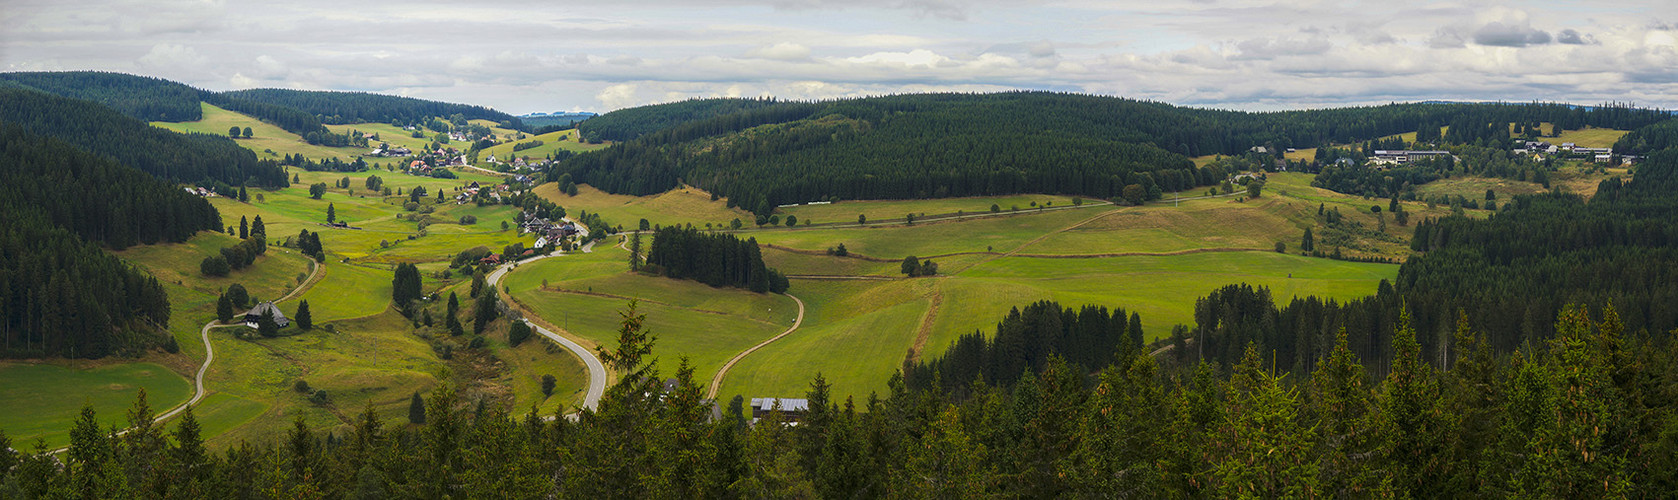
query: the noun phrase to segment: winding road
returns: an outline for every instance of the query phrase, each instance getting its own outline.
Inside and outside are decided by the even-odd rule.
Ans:
[[[805,315],[805,304],[797,297],[788,293],[787,296],[795,300],[799,309],[793,325],[783,332],[739,353],[729,360],[725,364],[712,379],[706,397],[715,400],[720,389],[721,384],[729,369],[746,356],[763,347],[792,333],[799,328]]]
[[[580,344],[531,321],[525,317],[519,318],[539,334],[567,349],[585,363],[589,376],[588,384],[582,407],[595,410],[605,390],[607,374],[604,366],[595,354]],[[502,277],[519,264],[534,262],[548,258],[564,256],[564,253],[535,256],[521,261],[504,264],[488,275],[486,280],[490,287],[500,293],[499,283]],[[596,241],[590,241],[578,250],[584,253],[591,252]],[[583,237],[587,236],[587,229],[580,226]],[[509,307],[517,307],[516,303],[508,300]]]

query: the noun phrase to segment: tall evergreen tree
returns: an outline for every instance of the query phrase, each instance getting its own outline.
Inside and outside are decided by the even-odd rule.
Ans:
[[[312,316],[307,300],[303,300],[298,303],[293,320],[300,329],[307,331],[313,329]]]

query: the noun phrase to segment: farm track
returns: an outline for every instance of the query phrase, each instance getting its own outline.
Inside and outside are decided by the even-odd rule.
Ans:
[[[720,389],[721,384],[729,369],[746,356],[767,345],[792,333],[800,327],[804,318],[806,310],[804,302],[797,297],[789,293],[787,296],[794,299],[799,308],[794,324],[783,332],[752,347],[745,350],[731,358],[717,373],[712,379],[706,396],[714,401]]]

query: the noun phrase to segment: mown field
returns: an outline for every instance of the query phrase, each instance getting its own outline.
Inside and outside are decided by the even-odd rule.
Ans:
[[[85,405],[92,405],[102,427],[126,425],[125,411],[131,408],[140,389],[146,390],[151,408],[160,412],[186,401],[193,393],[189,380],[161,365],[153,363],[92,363],[76,362],[69,365],[47,364],[0,363],[0,409],[0,427],[11,440],[14,448],[22,450],[32,449],[37,440],[43,440],[49,449],[68,445],[70,427]]]

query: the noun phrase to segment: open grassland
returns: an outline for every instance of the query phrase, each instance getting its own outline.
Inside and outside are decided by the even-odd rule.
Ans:
[[[208,441],[214,447],[227,447],[243,440],[265,440],[280,437],[299,414],[317,431],[343,431],[355,414],[370,406],[387,422],[405,422],[408,398],[414,392],[430,392],[449,372],[424,339],[413,334],[407,320],[392,312],[364,318],[333,323],[331,328],[319,328],[292,336],[252,341],[233,339],[231,328],[211,331],[218,355],[207,379],[216,392],[230,396],[226,404],[207,404],[203,412],[226,412],[226,430]],[[326,390],[329,402],[320,405],[309,400],[309,395],[293,390],[296,381],[304,380],[313,390]]]
[[[495,140],[499,142],[513,139],[521,135],[527,135],[520,131],[502,127],[500,123],[491,120],[483,119],[468,120],[468,124],[484,126],[489,128],[491,133],[496,136]]]
[[[250,139],[241,138],[236,140],[238,144],[257,153],[259,158],[281,158],[288,154],[301,154],[311,159],[338,158],[348,160],[365,151],[361,148],[333,148],[309,144],[300,136],[250,116],[228,110],[206,103],[201,103],[203,119],[193,122],[152,122],[152,125],[182,133],[201,133],[223,136],[227,135],[230,127],[251,128],[253,133]]]
[[[1588,198],[1594,196],[1601,181],[1615,176],[1627,181],[1632,178],[1632,170],[1624,167],[1606,167],[1595,164],[1586,163],[1568,164],[1552,175],[1551,185],[1565,192],[1575,193]],[[1596,171],[1600,168],[1601,172]]]
[[[499,328],[490,335],[489,348],[509,369],[504,373],[502,382],[508,385],[512,393],[514,413],[521,413],[535,407],[540,415],[553,415],[557,412],[568,412],[577,407],[583,402],[587,385],[586,367],[572,353],[542,337],[534,336],[517,347],[507,345],[506,328]],[[556,381],[552,395],[546,395],[541,391],[543,375],[553,375]]]
[[[934,280],[885,281],[795,282],[791,291],[805,301],[808,307],[804,323],[798,331],[747,356],[732,368],[719,393],[719,402],[737,395],[745,397],[802,397],[815,375],[820,374],[832,385],[836,401],[852,395],[863,401],[871,390],[883,392],[891,373],[900,367],[916,338],[918,325],[930,307],[929,291]]]
[[[49,449],[68,445],[70,427],[85,405],[93,405],[102,428],[126,426],[125,410],[131,408],[140,389],[146,389],[150,406],[160,412],[187,400],[193,392],[189,381],[166,367],[152,363],[91,364],[75,363],[71,365],[0,363],[0,422],[0,428],[13,442],[12,446],[20,450],[32,448],[37,439],[44,439]]]
[[[1578,147],[1601,148],[1612,147],[1614,143],[1629,132],[1624,130],[1589,128],[1578,130],[1564,130],[1556,137],[1543,139],[1552,144],[1575,143]]]
[[[902,219],[908,214],[913,214],[917,217],[953,214],[960,212],[968,214],[987,213],[994,204],[1002,211],[1027,210],[1042,206],[1073,206],[1073,197],[1054,195],[1015,195],[1013,196],[952,198],[919,200],[862,200],[816,205],[802,205],[777,208],[778,213],[796,216],[801,224],[807,221],[814,223],[855,223],[860,214],[873,221],[882,221],[890,219]],[[1087,198],[1085,202],[1096,202],[1101,201]]]
[[[550,183],[535,187],[535,193],[565,208],[569,214],[582,210],[598,214],[609,223],[630,230],[638,227],[638,221],[643,218],[656,225],[692,224],[702,228],[708,223],[716,227],[725,227],[735,218],[749,225],[753,220],[753,215],[743,210],[728,208],[723,200],[712,201],[709,193],[696,188],[683,187],[657,195],[644,197],[609,194],[587,185],[578,185],[578,196],[569,196],[559,192],[557,184]]]
[[[548,322],[599,345],[614,346],[621,317],[619,313],[631,299],[639,299],[638,312],[647,315],[647,327],[657,338],[655,347],[662,375],[673,375],[682,356],[689,357],[697,380],[707,382],[726,361],[740,351],[782,332],[792,324],[798,308],[790,298],[772,294],[759,294],[733,288],[714,288],[695,282],[627,273],[626,254],[616,248],[604,251],[597,249],[593,254],[569,255],[528,264],[509,274],[506,284],[511,294]]]
[[[389,270],[336,262],[326,264],[324,279],[303,295],[302,300],[309,301],[312,315],[316,322],[362,317],[382,313],[391,301],[393,271]]]
[[[479,161],[486,164],[492,154],[498,161],[509,162],[513,158],[526,158],[537,159],[546,158],[560,150],[579,152],[597,150],[608,146],[608,144],[590,144],[579,141],[576,129],[569,129],[505,142],[479,152]],[[540,139],[544,144],[514,152],[513,147],[518,144],[532,142]]]
[[[721,397],[797,396],[818,372],[834,384],[835,395],[864,397],[869,391],[883,391],[886,380],[917,344],[923,348],[922,357],[937,357],[960,335],[979,331],[988,335],[1009,309],[1040,300],[1055,300],[1067,307],[1094,305],[1122,308],[1140,314],[1149,339],[1167,335],[1174,324],[1192,324],[1194,302],[1220,286],[1241,283],[1270,287],[1279,302],[1306,295],[1342,300],[1369,295],[1380,280],[1396,277],[1397,265],[1352,263],[1259,251],[1094,258],[1005,257],[985,262],[953,276],[893,281],[795,281],[792,291],[812,307],[801,330],[745,359],[732,370]]]
[[[1487,189],[1494,192],[1499,205],[1518,195],[1535,194],[1547,191],[1541,184],[1505,179],[1477,177],[1459,177],[1434,181],[1416,187],[1417,193],[1426,196],[1444,195],[1449,196],[1462,196],[1466,199],[1484,201]]]
[[[272,246],[249,267],[233,271],[226,277],[207,277],[199,273],[200,262],[206,257],[219,254],[219,250],[238,243],[237,237],[218,233],[202,232],[185,242],[138,246],[114,253],[121,258],[138,265],[164,282],[186,287],[203,294],[209,294],[212,301],[229,285],[237,283],[245,287],[252,298],[266,300],[278,298],[298,286],[297,275],[307,275],[310,269],[309,259],[292,250]],[[195,323],[188,318],[185,325],[196,329],[202,322]],[[175,305],[174,310],[183,310],[181,306]],[[175,297],[171,296],[171,303],[177,302]],[[181,322],[173,319],[171,323]]]
[[[358,152],[363,153],[372,149],[382,142],[387,143],[394,147],[405,147],[417,152],[424,149],[431,143],[431,134],[421,138],[412,137],[412,131],[404,130],[387,123],[355,123],[357,124],[325,125],[328,130],[336,134],[348,134],[357,130],[369,138],[369,147],[364,149],[358,148]],[[395,161],[401,158],[382,160],[385,161]],[[374,134],[378,136],[377,140],[371,139]],[[371,157],[369,161],[380,160]]]
[[[849,252],[877,258],[900,259],[910,255],[922,257],[962,252],[1010,251],[1035,239],[1086,220],[1111,208],[1096,207],[1092,209],[1048,211],[1040,213],[1014,215],[916,224],[911,226],[901,223],[864,227],[753,231],[740,234],[741,238],[754,237],[760,242],[802,250],[822,251],[843,242]]]

